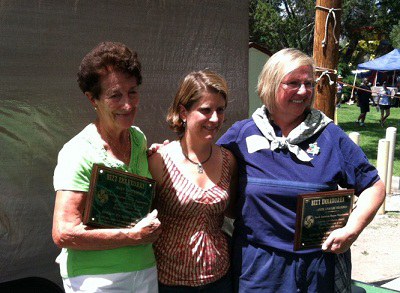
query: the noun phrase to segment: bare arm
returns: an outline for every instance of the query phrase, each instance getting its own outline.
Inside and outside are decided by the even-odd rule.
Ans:
[[[370,99],[371,101],[373,106],[375,106],[375,102],[373,97],[371,94]]]
[[[52,233],[53,239],[56,245],[62,248],[71,248],[81,250],[101,250],[117,248],[125,246],[145,244],[151,243],[155,241],[161,232],[160,222],[157,218],[157,210],[150,213],[147,217],[143,219],[132,228],[116,229],[98,229],[87,226],[82,223],[82,214],[84,207],[86,197],[86,193],[76,191],[62,190],[57,192],[53,220],[53,228]]]
[[[378,99],[377,97],[377,104],[378,106],[381,98],[381,94],[379,91],[377,94]]]
[[[385,199],[385,185],[380,179],[372,186],[366,189],[361,193],[357,202],[357,206],[351,214],[345,227],[333,231],[329,236],[322,246],[322,250],[335,253],[342,253],[348,250],[352,244],[363,230],[373,219],[379,208]]]
[[[153,178],[157,182],[157,186],[159,189],[162,183],[162,175],[164,163],[161,155],[157,150],[155,153],[154,151],[150,157],[148,157],[149,170]]]

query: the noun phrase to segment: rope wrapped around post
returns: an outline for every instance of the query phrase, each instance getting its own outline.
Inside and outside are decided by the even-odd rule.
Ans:
[[[325,31],[324,38],[322,41],[322,47],[324,47],[326,46],[327,38],[327,34],[328,22],[331,15],[332,15],[333,19],[333,32],[335,32],[337,22],[336,19],[336,11],[340,11],[342,9],[336,8],[328,8],[323,6],[317,5],[316,4],[316,8],[317,8],[329,11],[328,12],[328,14],[326,18],[325,25]],[[338,44],[338,40],[335,35],[335,33],[333,33],[333,36],[335,40],[335,44]]]

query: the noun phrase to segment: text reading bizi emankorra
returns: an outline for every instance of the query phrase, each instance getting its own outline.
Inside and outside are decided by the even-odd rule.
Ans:
[[[124,177],[120,177],[112,174],[107,174],[107,180],[115,182],[120,184],[124,184],[127,185],[141,189],[145,189],[145,184],[142,182],[133,180],[129,178]]]
[[[318,199],[311,200],[311,206],[327,205],[330,204],[341,203],[345,201],[345,197],[334,197],[330,198],[326,198]]]

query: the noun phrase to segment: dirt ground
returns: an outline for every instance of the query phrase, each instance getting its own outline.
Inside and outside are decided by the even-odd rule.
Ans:
[[[367,283],[383,283],[383,281],[389,281],[395,278],[400,278],[400,212],[390,212],[383,215],[377,215],[373,221],[367,226],[353,245],[351,249],[352,253],[352,279]]]

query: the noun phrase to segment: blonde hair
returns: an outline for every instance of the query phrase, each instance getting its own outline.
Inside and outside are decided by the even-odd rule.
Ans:
[[[276,105],[276,98],[279,86],[280,86],[281,82],[286,75],[296,69],[302,66],[310,66],[313,70],[313,79],[315,75],[315,66],[314,61],[311,57],[296,49],[292,48],[287,48],[279,51],[270,57],[264,66],[259,76],[257,88],[258,94],[261,100],[268,110],[270,112],[274,112]],[[314,101],[314,94],[312,99]]]
[[[225,101],[225,107],[227,104],[227,99],[228,89],[227,84],[224,78],[218,74],[210,70],[203,70],[189,73],[182,81],[176,94],[173,103],[170,107],[166,119],[170,128],[180,136],[182,136],[185,130],[185,126],[180,116],[180,104],[188,110],[201,98],[204,92],[218,93],[221,94]]]

